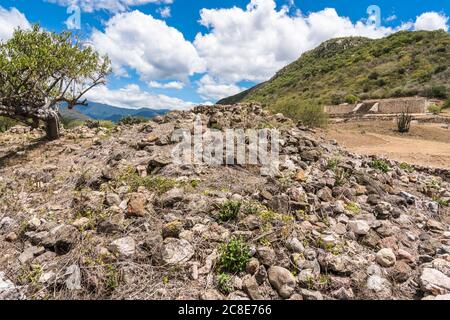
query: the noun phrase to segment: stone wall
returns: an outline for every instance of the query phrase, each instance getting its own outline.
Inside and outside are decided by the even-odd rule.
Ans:
[[[325,106],[324,108],[325,112],[331,115],[342,115],[356,113],[356,112],[360,113],[364,111],[363,113],[390,114],[397,114],[403,112],[422,114],[426,113],[430,103],[426,98],[418,97],[413,97],[409,98],[395,98],[389,99],[367,100],[357,104],[346,104]],[[369,108],[365,108],[366,105]]]

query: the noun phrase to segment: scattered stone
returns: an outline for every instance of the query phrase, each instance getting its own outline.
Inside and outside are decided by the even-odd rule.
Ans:
[[[131,194],[127,209],[127,216],[130,217],[144,217],[146,214],[146,208],[145,210],[146,203],[146,199],[144,194],[138,193],[134,193],[132,194]]]
[[[162,233],[163,238],[178,238],[183,228],[183,224],[179,221],[173,221],[163,226]]]
[[[287,299],[292,295],[295,289],[296,282],[295,278],[290,271],[284,268],[276,266],[274,266],[269,269],[268,274],[269,281],[271,284],[282,298]]]
[[[420,277],[420,283],[422,290],[423,290],[434,295],[442,295],[450,293],[450,278],[440,271],[435,269],[429,268],[424,268]]]
[[[371,229],[368,223],[364,221],[358,220],[354,221],[349,221],[348,225],[350,230],[357,235],[363,236],[367,234],[370,230]]]
[[[380,266],[388,268],[394,266],[394,265],[396,261],[396,257],[392,249],[388,248],[384,248],[379,251],[376,255],[376,261]]]
[[[162,251],[162,257],[163,261],[167,264],[181,264],[186,262],[190,260],[194,255],[195,251],[192,245],[187,241],[183,239],[168,238],[164,240]]]
[[[259,289],[259,288],[258,284],[254,276],[249,275],[247,275],[242,279],[243,283],[243,288],[244,290],[250,298],[252,300],[263,300],[264,298]]]
[[[108,246],[108,249],[112,252],[118,255],[120,259],[126,259],[130,258],[134,256],[136,250],[136,246],[135,241],[132,237],[124,237],[126,238],[121,238],[114,241]]]

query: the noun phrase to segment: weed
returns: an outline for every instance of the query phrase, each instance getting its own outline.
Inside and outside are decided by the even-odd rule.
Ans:
[[[371,168],[379,170],[385,173],[389,172],[391,169],[389,166],[386,162],[386,161],[378,159],[374,159],[370,164],[370,166]]]
[[[225,270],[231,272],[239,272],[244,270],[251,256],[249,246],[246,241],[241,238],[234,237],[228,242],[222,245],[219,249],[219,266],[221,270]]]
[[[234,286],[233,286],[231,277],[227,274],[226,273],[222,273],[218,275],[218,288],[221,292],[226,294],[230,293],[234,290]]]
[[[220,211],[219,212],[219,219],[224,222],[230,221],[236,219],[240,211],[242,203],[239,201],[227,200],[221,207]]]

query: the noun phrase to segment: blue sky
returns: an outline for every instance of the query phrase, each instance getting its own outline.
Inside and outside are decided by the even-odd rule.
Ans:
[[[356,35],[379,38],[400,30],[424,30],[449,29],[450,2],[446,0],[425,1],[421,0],[396,1],[386,0],[173,0],[0,0],[0,39],[7,40],[16,26],[26,28],[33,23],[38,23],[47,30],[60,31],[67,28],[67,21],[72,15],[67,13],[67,8],[73,4],[79,8],[81,21],[80,28],[74,31],[86,42],[90,43],[99,51],[109,55],[113,63],[113,74],[109,77],[107,86],[89,93],[88,99],[123,107],[136,108],[142,107],[183,109],[198,103],[210,103],[268,79],[280,68],[296,59],[304,52],[333,37]],[[373,25],[376,15],[369,17],[367,10],[372,4],[380,8],[379,25]]]

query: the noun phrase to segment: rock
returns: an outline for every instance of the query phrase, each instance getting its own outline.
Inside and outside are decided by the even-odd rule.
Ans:
[[[114,193],[107,193],[106,196],[106,203],[110,206],[114,206],[114,205],[118,206],[122,203],[121,202],[120,196]]]
[[[362,236],[366,235],[370,230],[371,229],[368,223],[364,221],[358,220],[354,221],[349,221],[348,226],[349,228],[354,234]]]
[[[0,272],[0,301],[3,300],[23,300],[25,297],[22,292],[21,288],[15,286],[10,280],[6,279],[4,272]]]
[[[70,225],[59,225],[51,230],[48,239],[43,240],[42,244],[46,247],[53,247],[54,251],[59,255],[64,255],[68,253],[78,242],[80,233],[74,226]]]
[[[254,277],[250,275],[247,275],[242,278],[243,283],[243,289],[252,300],[263,300],[264,298],[262,294],[260,292],[259,287],[255,278],[256,277]]]
[[[144,217],[146,214],[146,208],[145,210],[146,203],[146,199],[144,194],[138,193],[132,193],[130,197],[130,201],[129,199],[126,215],[127,213],[127,217]]]
[[[397,261],[391,271],[392,277],[396,282],[401,283],[402,283],[408,280],[408,279],[411,275],[412,271],[411,267],[406,263],[402,261]]]
[[[136,250],[136,246],[135,241],[132,237],[124,237],[126,238],[121,238],[114,241],[108,246],[108,249],[112,252],[118,255],[120,259],[126,259],[130,258],[134,256]]]
[[[221,293],[214,289],[210,289],[205,291],[200,294],[200,300],[208,301],[208,300],[212,301],[219,300],[224,300],[224,298],[222,294]]]
[[[15,232],[11,232],[9,233],[5,236],[5,240],[8,242],[13,242],[17,240],[18,238],[17,234]]]
[[[5,217],[0,220],[0,230],[2,230],[7,229],[11,227],[15,224],[15,220],[9,217]]]
[[[27,222],[27,230],[35,231],[36,230],[41,226],[41,220],[36,217],[33,218]]]
[[[64,275],[66,288],[69,290],[78,290],[82,289],[81,284],[81,273],[80,269],[78,265],[75,264],[68,267]]]
[[[305,182],[307,179],[305,171],[301,169],[299,169],[296,174],[294,178],[296,181],[301,182]]]
[[[78,229],[82,230],[86,228],[90,223],[90,219],[85,217],[83,217],[76,220],[71,224]]]
[[[173,221],[169,223],[168,223],[163,226],[162,233],[163,238],[178,238],[183,229],[183,224],[179,221]]]
[[[435,269],[429,268],[424,268],[420,277],[420,285],[423,291],[430,293],[434,295],[441,295],[450,293],[450,278],[440,271]]]
[[[299,238],[293,237],[295,238],[290,238],[286,243],[287,248],[291,251],[295,253],[301,253],[304,251],[304,247],[302,243],[297,239]]]
[[[45,248],[44,247],[40,247],[32,246],[27,248],[19,255],[18,260],[22,263],[20,264],[25,264],[31,261],[34,257],[39,255],[45,252]]]
[[[249,262],[247,264],[246,268],[246,272],[249,274],[254,275],[258,269],[260,265],[258,259],[254,258],[251,258]]]
[[[396,261],[396,257],[392,249],[388,248],[384,248],[379,251],[376,255],[376,261],[380,266],[388,268],[394,266],[394,265]]]
[[[354,298],[354,294],[352,289],[351,288],[347,289],[345,288],[341,288],[331,292],[331,296],[339,300],[353,300]]]
[[[192,245],[187,241],[183,239],[168,238],[164,240],[161,254],[163,261],[167,264],[181,264],[186,262],[190,260],[194,255],[195,251]]]
[[[258,247],[257,250],[257,254],[259,259],[262,264],[267,266],[271,266],[276,263],[275,262],[276,259],[275,252],[272,248],[268,247]]]
[[[391,204],[386,202],[381,201],[376,205],[374,210],[376,215],[377,219],[386,219],[390,217],[393,210],[393,208]]]
[[[265,269],[264,265],[260,265],[254,276],[258,284],[258,285],[262,285],[267,278],[268,276],[266,268]]]
[[[325,187],[317,192],[317,196],[323,201],[327,202],[331,202],[333,199],[332,190],[327,187]]]
[[[301,289],[301,294],[304,300],[323,300],[323,298],[322,294],[318,291],[314,291],[305,289]]]
[[[274,266],[269,269],[268,274],[269,281],[271,284],[282,298],[287,299],[292,295],[295,289],[296,283],[295,278],[290,271],[284,268],[276,266]]]
[[[185,192],[183,188],[174,188],[165,193],[162,197],[161,202],[164,207],[173,207],[176,203],[181,202],[184,198]]]
[[[378,275],[371,275],[367,280],[367,285],[366,283],[367,288],[371,294],[374,294],[376,298],[381,299],[392,299],[392,286],[390,282],[386,279]]]

